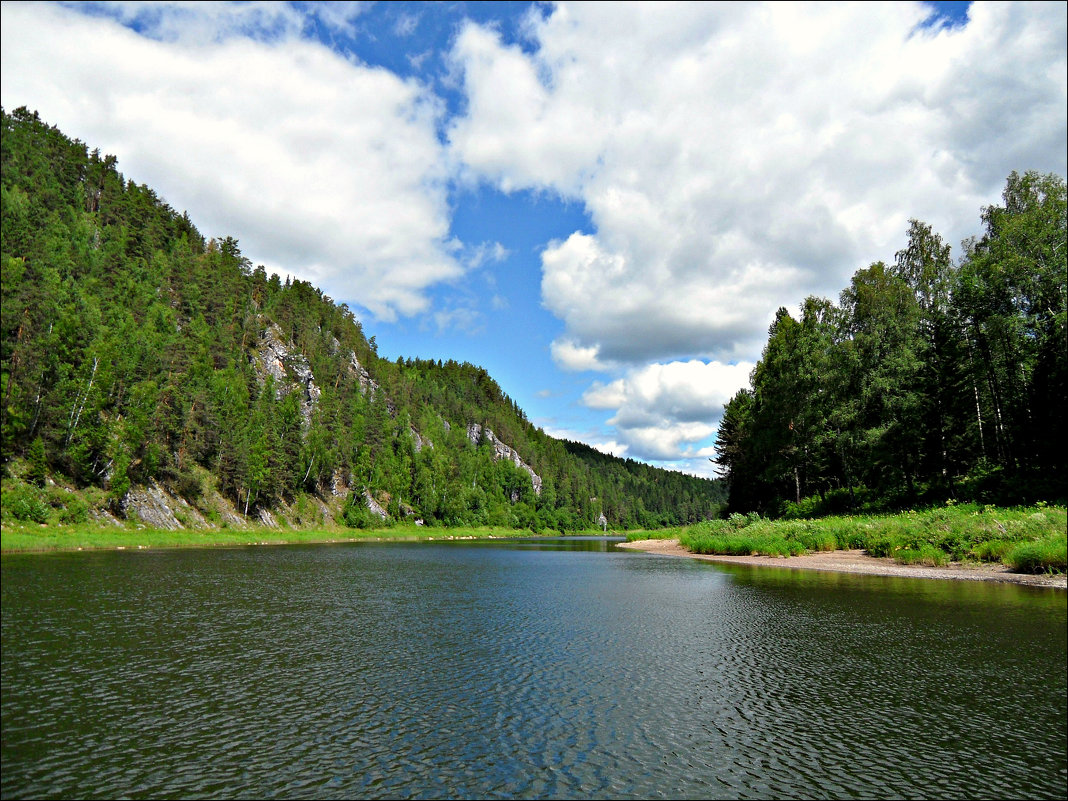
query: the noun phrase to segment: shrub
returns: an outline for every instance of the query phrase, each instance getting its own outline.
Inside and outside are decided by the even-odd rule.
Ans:
[[[685,529],[680,535],[680,543],[695,553],[706,554],[747,555],[769,555],[784,556],[795,555],[804,551],[804,547],[798,542],[789,540],[778,534],[741,532],[733,530],[718,531],[706,526]]]
[[[1065,572],[1068,567],[1068,535],[1060,533],[1036,541],[1020,543],[1015,546],[1005,555],[1004,560],[1012,569],[1018,572],[1036,573],[1049,572]]]
[[[72,493],[64,493],[65,497],[57,497],[58,493],[52,496],[52,506],[58,509],[59,521],[65,524],[73,524],[84,523],[88,521],[89,504],[79,495]]]
[[[174,490],[177,495],[194,504],[200,499],[204,491],[202,480],[198,474],[192,470],[184,467],[178,474],[174,481]]]
[[[369,509],[363,495],[357,492],[352,492],[349,497],[342,512],[342,520],[347,527],[362,529],[382,528],[390,525],[389,521],[384,520]]]
[[[805,551],[831,551],[837,547],[837,538],[834,533],[821,524],[809,521],[796,521],[786,524],[787,528],[785,532],[786,539],[795,542]]]
[[[865,548],[869,555],[877,557],[884,557],[893,555],[894,551],[902,547],[897,539],[884,532],[869,534],[865,539]]]
[[[1005,540],[997,539],[983,541],[975,545],[972,549],[972,555],[980,561],[987,562],[1002,562],[1008,553],[1015,547],[1013,543]]]
[[[49,519],[51,512],[50,506],[45,499],[42,492],[27,484],[18,483],[3,491],[1,500],[4,516],[9,516],[19,520],[45,524]]]
[[[928,543],[923,543],[917,548],[905,548],[894,552],[895,560],[903,564],[916,564],[930,566],[939,566],[947,563],[948,557],[945,551]]]

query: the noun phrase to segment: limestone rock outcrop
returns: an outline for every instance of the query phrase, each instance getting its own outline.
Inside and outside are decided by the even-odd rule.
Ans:
[[[388,513],[376,499],[371,495],[370,491],[366,490],[364,492],[364,498],[368,509],[375,515],[384,520],[388,518]]]
[[[428,438],[424,438],[414,427],[410,427],[410,433],[413,439],[413,445],[415,453],[420,453],[424,448],[433,449],[435,444]]]
[[[542,478],[535,472],[531,466],[524,462],[516,451],[496,437],[492,430],[477,423],[468,424],[467,439],[477,446],[485,439],[495,450],[494,460],[507,459],[530,475],[535,494],[540,496],[542,488]]]
[[[256,373],[262,385],[266,380],[268,375],[274,378],[276,399],[280,399],[294,391],[300,391],[300,408],[305,427],[310,426],[311,417],[322,393],[316,384],[310,365],[306,357],[296,349],[293,344],[285,340],[283,333],[276,324],[272,323],[265,327],[252,358],[256,367]]]

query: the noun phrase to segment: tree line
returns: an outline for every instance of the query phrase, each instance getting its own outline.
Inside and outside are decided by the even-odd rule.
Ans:
[[[210,483],[247,515],[312,494],[327,496],[341,483],[349,494],[342,515],[352,525],[369,525],[368,494],[397,519],[420,518],[431,524],[575,530],[593,527],[603,512],[614,528],[673,526],[714,516],[726,500],[725,484],[603,455],[583,445],[556,440],[534,426],[482,367],[452,361],[384,360],[352,311],[307,282],[270,275],[244,257],[235,238],[208,239],[153,191],[118,173],[115,159],[70,138],[23,107],[2,115],[2,310],[0,354],[0,443],[5,477],[16,459],[26,466],[21,478],[40,484],[49,476],[104,490],[117,509],[131,486],[157,481],[196,505]],[[291,380],[266,374],[261,363],[263,337],[274,330],[308,370],[317,392],[313,404]],[[537,494],[526,471],[467,438],[467,426],[479,423],[517,451],[544,482]]]
[[[999,204],[981,210],[982,233],[963,243],[963,255],[954,263],[949,245],[924,222],[911,220],[905,245],[889,264],[880,261],[856,272],[836,304],[822,297],[807,297],[796,317],[780,307],[749,385],[729,400],[718,435],[716,462],[729,482],[732,511],[798,516],[834,512],[887,510],[957,500],[1010,504],[1065,499],[1066,301],[1066,180],[1056,175],[1011,173]]]

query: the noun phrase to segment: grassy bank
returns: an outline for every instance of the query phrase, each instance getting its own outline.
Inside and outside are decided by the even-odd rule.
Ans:
[[[51,482],[40,488],[16,479],[4,478],[0,483],[0,551],[35,551],[235,546],[259,544],[468,539],[535,536],[531,530],[500,527],[459,527],[417,526],[412,523],[381,522],[369,515],[366,529],[344,525],[343,499],[332,499],[332,506],[303,495],[292,504],[274,509],[273,519],[277,525],[268,526],[241,516],[214,491],[199,495],[195,511],[182,500],[169,499],[175,519],[184,527],[176,529],[161,528],[139,518],[134,510],[127,519],[116,517],[106,492],[98,488],[79,488]],[[543,535],[558,536],[559,531],[544,531]],[[241,518],[241,525],[234,525],[235,518]]]
[[[1068,511],[1063,507],[1038,506],[1012,509],[973,505],[962,505],[917,512],[880,516],[828,517],[810,520],[767,520],[755,515],[732,515],[729,519],[706,522],[665,532],[636,532],[627,536],[629,540],[673,536],[694,553],[744,555],[790,555],[839,549],[863,549],[873,556],[890,557],[903,564],[943,565],[951,561],[1001,562],[1020,572],[1065,572],[1068,567]]]
[[[242,529],[180,530],[166,530],[143,527],[123,527],[89,524],[69,525],[5,524],[0,529],[0,551],[9,552],[108,549],[126,549],[239,546],[253,545],[373,541],[417,541],[463,539],[480,539],[533,536],[532,532],[500,528],[431,528],[399,525],[380,529],[360,530],[348,528],[300,529],[275,529],[260,527]]]

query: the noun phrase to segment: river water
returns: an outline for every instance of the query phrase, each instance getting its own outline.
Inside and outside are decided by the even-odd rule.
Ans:
[[[968,582],[916,580],[717,565],[617,550],[609,540],[565,540],[299,546],[17,555],[2,556],[2,796],[18,797],[287,798],[900,798],[1065,797],[1068,786],[1068,705],[1066,600],[1064,591]]]

